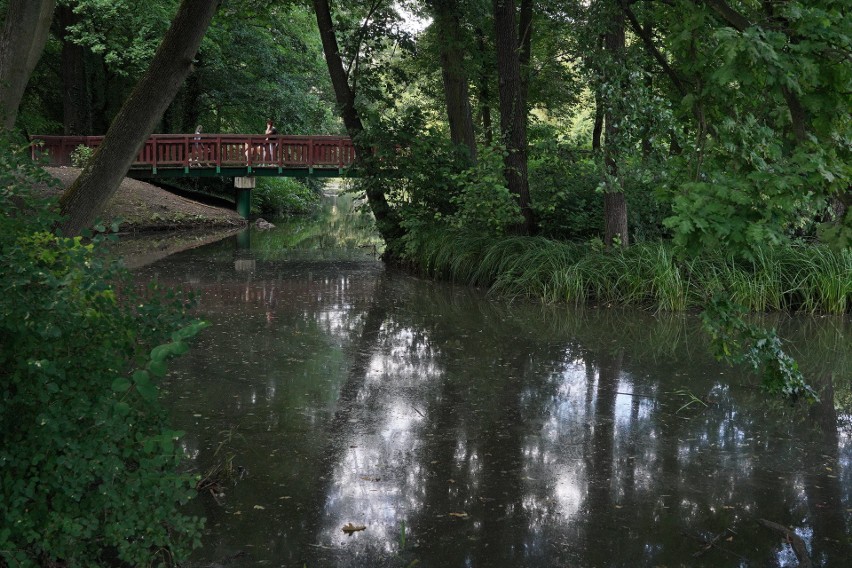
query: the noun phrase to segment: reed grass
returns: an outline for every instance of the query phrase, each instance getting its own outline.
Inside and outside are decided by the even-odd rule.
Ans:
[[[591,304],[633,306],[659,311],[676,312],[701,307],[707,299],[722,291],[752,312],[775,312],[782,311],[833,314],[844,314],[852,311],[852,250],[839,251],[821,246],[768,247],[758,251],[752,261],[737,259],[718,252],[687,259],[671,245],[664,243],[637,244],[625,250],[605,251],[583,244],[559,242],[537,237],[489,237],[450,231],[436,231],[422,236],[407,260],[432,277],[488,288],[491,293],[510,298],[524,298],[551,303]]]

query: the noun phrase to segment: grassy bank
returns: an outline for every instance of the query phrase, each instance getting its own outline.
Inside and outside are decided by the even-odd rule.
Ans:
[[[679,254],[673,246],[660,243],[635,245],[624,251],[607,251],[584,244],[564,243],[537,237],[482,237],[459,232],[437,231],[420,239],[416,245],[410,245],[405,258],[426,275],[487,288],[500,296],[529,298],[551,303],[626,305],[661,311],[681,311],[698,308],[717,292],[725,291],[731,299],[753,312],[782,311],[833,314],[844,314],[852,311],[852,250],[839,251],[816,245],[773,247],[761,250],[754,261],[735,259],[716,252],[692,259]]]

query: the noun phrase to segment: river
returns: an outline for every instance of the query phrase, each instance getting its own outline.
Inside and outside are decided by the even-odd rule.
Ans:
[[[790,405],[761,392],[757,379],[712,359],[696,315],[508,303],[478,290],[424,279],[383,267],[369,224],[342,196],[333,201],[322,221],[299,220],[267,232],[251,231],[177,254],[134,270],[135,277],[195,290],[208,327],[194,342],[190,352],[175,362],[163,390],[193,472],[227,474],[192,503],[192,511],[208,518],[203,545],[193,556],[191,566],[394,567],[508,567],[799,566],[791,541],[759,519],[792,528],[815,566],[848,567],[852,558],[852,375],[850,318],[786,317],[774,322],[823,400],[818,405]]]

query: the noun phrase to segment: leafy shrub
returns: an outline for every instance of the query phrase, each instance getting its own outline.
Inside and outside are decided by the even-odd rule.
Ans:
[[[460,229],[464,228],[473,232],[479,232],[496,236],[503,236],[512,228],[521,224],[523,220],[516,198],[509,192],[503,172],[503,159],[505,150],[496,147],[483,149],[476,164],[451,177],[459,189],[459,193],[449,199],[456,209],[448,219],[451,226]]]
[[[195,494],[192,477],[177,471],[183,453],[175,441],[182,433],[170,430],[158,398],[157,380],[166,373],[166,360],[187,350],[186,341],[205,324],[188,320],[188,299],[155,288],[137,289],[119,263],[105,255],[102,236],[85,243],[81,238],[59,238],[50,231],[57,218],[51,209],[27,194],[33,183],[49,183],[49,178],[30,161],[26,148],[15,148],[6,140],[0,144],[0,244],[0,360],[0,519],[0,565],[18,566],[99,565],[119,563],[136,566],[169,565],[181,560],[199,542],[202,520],[182,514],[178,508]]]
[[[84,168],[91,158],[95,151],[90,147],[83,145],[78,145],[72,152],[70,157],[72,165],[79,168]]]
[[[590,153],[562,146],[553,140],[540,141],[531,151],[529,163],[529,177],[531,200],[542,234],[552,238],[571,240],[587,240],[603,233],[603,196],[596,191],[601,179],[598,167],[590,157]]]
[[[314,183],[310,185],[299,180],[291,178],[268,178],[260,177],[257,182],[257,187],[253,190],[252,213],[273,217],[279,217],[291,215],[307,214],[315,210],[318,206],[321,189]]]
[[[604,229],[602,183],[604,179],[602,166],[595,160],[591,151],[560,142],[553,138],[539,140],[531,147],[529,163],[529,180],[532,203],[542,235],[557,239],[583,241],[602,237]],[[632,242],[655,240],[669,235],[662,222],[671,211],[668,203],[658,201],[654,188],[657,182],[649,173],[654,165],[643,163],[641,159],[635,158],[622,165],[625,198],[627,202],[628,224]]]

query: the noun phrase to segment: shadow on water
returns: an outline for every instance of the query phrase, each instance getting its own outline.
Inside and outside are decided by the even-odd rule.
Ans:
[[[849,530],[852,519],[852,389],[849,318],[787,318],[776,321],[823,400],[812,407],[787,405],[760,392],[755,379],[712,360],[695,316],[506,304],[470,290],[385,270],[367,243],[376,242],[360,221],[338,208],[336,224],[300,222],[182,252],[136,272],[140,282],[152,278],[197,290],[210,326],[176,367],[166,386],[176,427],[188,432],[183,441],[191,466],[203,473],[227,451],[246,476],[223,487],[224,496],[201,495],[192,506],[209,519],[203,548],[194,555],[193,566],[581,566],[799,566],[790,543],[757,521],[762,518],[794,529],[815,566],[845,566],[852,555]],[[348,535],[341,528],[349,523],[363,529]]]

